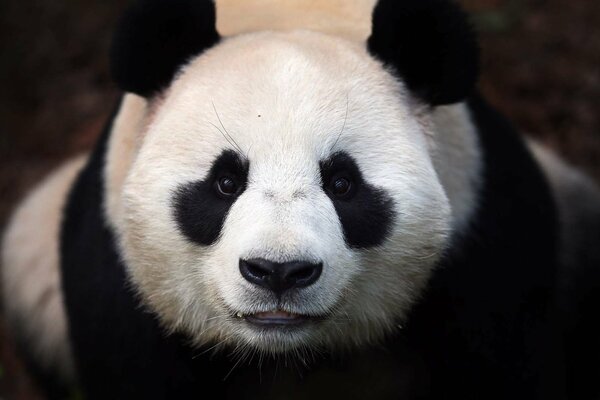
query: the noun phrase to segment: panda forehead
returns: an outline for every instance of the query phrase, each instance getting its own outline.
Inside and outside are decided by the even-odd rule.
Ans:
[[[295,134],[294,140],[298,143],[312,138],[321,141],[338,134],[345,122],[349,128],[357,124],[368,124],[375,129],[377,124],[387,123],[406,115],[405,99],[403,87],[369,55],[363,46],[342,39],[305,31],[284,33],[266,32],[243,35],[228,39],[194,59],[183,67],[172,86],[165,94],[161,108],[166,116],[190,124],[185,130],[193,130],[192,123],[204,128],[216,124],[223,130],[222,125],[238,137],[245,136],[254,141],[263,140],[271,141],[275,137],[282,138]],[[389,131],[395,128],[381,126],[379,131]],[[366,127],[361,127],[364,132],[371,130]]]
[[[360,166],[369,169],[393,155],[394,161],[409,163],[417,157],[427,157],[424,139],[402,84],[369,55],[363,46],[327,35],[305,31],[254,33],[228,39],[192,60],[181,71],[158,105],[146,139],[150,152],[164,154],[164,148],[177,153],[172,162],[179,173],[210,169],[210,162],[225,149],[237,150],[251,162],[253,171],[260,165],[266,169],[270,165],[285,166],[287,171],[312,170],[337,151],[343,150],[353,155]],[[385,154],[383,160],[376,154]]]

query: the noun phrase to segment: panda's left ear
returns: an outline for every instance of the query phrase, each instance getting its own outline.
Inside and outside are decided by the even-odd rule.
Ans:
[[[372,21],[372,33],[368,41],[368,50],[376,57],[394,69],[404,81],[411,92],[427,103],[434,106],[459,102],[467,97],[475,85],[479,70],[479,50],[476,39],[465,13],[451,0],[379,0],[373,12]]]
[[[168,87],[179,68],[193,56],[214,45],[219,41],[219,35],[216,30],[216,14],[213,0],[137,0],[125,13],[118,24],[113,40],[111,51],[111,71],[114,79],[122,90],[138,94],[144,97],[149,97]]]

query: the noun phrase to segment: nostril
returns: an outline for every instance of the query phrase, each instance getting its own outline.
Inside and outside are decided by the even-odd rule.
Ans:
[[[250,260],[240,260],[240,271],[243,277],[251,282],[263,285],[263,283],[273,272],[273,264],[265,260],[257,259],[252,259]]]
[[[258,277],[263,278],[269,275],[271,271],[267,268],[257,263],[248,262],[248,268],[249,272]]]
[[[314,283],[320,277],[322,270],[322,263],[315,264],[307,262],[290,262],[282,265],[281,268],[284,276],[284,280],[290,288],[291,287],[300,288],[308,286]]]
[[[303,269],[293,272],[289,275],[288,274],[288,278],[290,278],[296,281],[299,281],[304,279],[308,279],[312,276],[314,272],[314,268],[303,268]]]

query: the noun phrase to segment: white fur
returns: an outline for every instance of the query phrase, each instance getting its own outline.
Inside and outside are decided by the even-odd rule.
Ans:
[[[450,202],[432,163],[433,117],[423,112],[394,78],[359,45],[322,34],[298,31],[289,33],[255,33],[232,38],[203,54],[186,66],[165,96],[146,132],[123,189],[125,223],[120,228],[120,244],[133,282],[148,304],[170,328],[186,331],[198,344],[220,339],[272,351],[291,349],[306,344],[346,345],[379,339],[403,317],[422,290],[447,240],[452,223]],[[366,181],[387,191],[394,200],[397,219],[390,237],[382,246],[363,252],[347,248],[336,212],[321,187],[317,163],[338,150],[344,150],[356,159]],[[173,192],[180,184],[204,178],[214,159],[223,149],[233,148],[218,130],[228,131],[250,160],[249,186],[229,211],[219,242],[208,247],[191,244],[179,231],[173,218]],[[293,298],[286,298],[280,308],[307,314],[328,314],[331,318],[314,329],[306,329],[293,334],[260,333],[230,316],[238,311],[244,314],[278,308],[272,297],[246,282],[238,271],[239,258],[262,257],[276,261],[305,259],[324,262],[322,278]],[[440,160],[455,160],[450,152],[438,152]],[[450,189],[461,187],[448,179]],[[471,131],[459,134],[467,138]]]
[[[15,334],[25,336],[20,338],[29,344],[36,361],[43,367],[57,371],[66,379],[72,379],[74,373],[60,282],[58,241],[61,217],[66,195],[76,175],[83,165],[87,157],[81,156],[69,162],[53,173],[29,194],[14,214],[5,234],[2,247],[2,267],[3,302],[8,319],[16,328]]]
[[[439,107],[433,112],[432,147],[432,159],[440,180],[449,199],[452,211],[453,223],[453,232],[460,233],[467,229],[470,219],[477,209],[479,200],[478,196],[482,177],[482,156],[475,125],[471,119],[467,106],[463,104]]]
[[[575,213],[583,211],[580,207],[576,207],[562,203],[568,198],[574,197],[573,194],[581,201],[580,206],[584,204],[590,204],[594,208],[600,204],[600,191],[591,178],[559,158],[556,154],[543,145],[530,139],[527,144],[542,168],[551,186],[556,194],[559,205],[563,208],[569,208],[571,213]]]
[[[581,265],[585,265],[586,261],[580,258],[590,253],[590,249],[584,247],[597,243],[598,238],[589,236],[597,234],[598,217],[600,217],[600,188],[587,176],[562,160],[547,148],[531,139],[528,143],[529,147],[545,173],[554,195],[559,214],[560,232],[560,250],[559,255],[564,266],[568,268],[573,268]],[[566,270],[567,275],[564,279],[571,279],[573,275],[570,271]]]
[[[123,99],[121,106],[113,124],[109,140],[104,172],[106,193],[104,206],[108,221],[114,230],[123,225],[123,203],[121,198],[123,183],[141,143],[141,137],[149,112],[150,107],[145,99],[133,94],[126,94]]]
[[[251,34],[231,39],[189,63],[170,90],[150,102],[128,93],[112,127],[105,167],[106,197],[104,205],[108,224],[117,231],[133,284],[167,327],[188,333],[197,344],[223,341],[270,351],[288,350],[306,345],[343,346],[377,340],[396,326],[420,294],[451,231],[462,231],[476,204],[480,160],[474,129],[463,105],[439,108],[432,113],[412,100],[401,85],[365,52],[364,45],[309,32]],[[53,294],[42,316],[27,324],[32,344],[47,365],[59,365],[70,374],[71,364],[58,279],[57,233],[60,208],[68,188],[82,160],[68,165],[46,182],[22,205],[8,231],[4,246],[5,297],[11,316],[29,316],[41,312],[31,302],[49,287]],[[223,149],[231,147],[219,131],[227,129],[250,159],[250,186],[229,212],[220,241],[207,248],[187,242],[175,225],[172,212],[172,191],[178,184],[203,178],[215,156]],[[366,251],[347,249],[335,210],[319,185],[318,162],[336,150],[345,150],[356,158],[365,180],[390,192],[395,202],[398,216],[392,235],[383,246]],[[277,260],[303,259],[324,262],[324,271],[319,281],[296,297],[287,299],[283,307],[291,311],[329,315],[329,321],[318,328],[289,334],[261,335],[230,315],[236,312],[248,313],[277,307],[268,295],[243,280],[237,268],[239,258],[262,257]],[[285,30],[305,26],[363,42],[368,35],[373,0],[362,0],[351,7],[307,1],[285,2],[295,19],[283,19],[276,23],[262,13],[253,19],[240,2],[217,1],[219,31],[230,34],[268,27]],[[17,271],[33,268],[48,280],[24,279]],[[30,219],[49,220],[44,230],[34,230]],[[45,203],[41,194],[47,192],[53,200]],[[21,244],[26,236],[29,249]],[[41,287],[29,290],[36,281]]]

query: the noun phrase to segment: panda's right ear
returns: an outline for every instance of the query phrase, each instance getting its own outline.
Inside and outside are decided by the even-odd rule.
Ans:
[[[180,67],[193,56],[198,54],[217,43],[220,37],[216,29],[216,14],[214,2],[210,0],[137,0],[125,13],[118,24],[111,48],[111,73],[117,84],[122,90],[140,95],[144,97],[149,97],[168,87]]]

